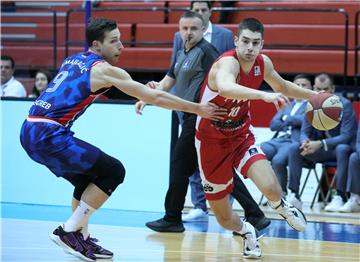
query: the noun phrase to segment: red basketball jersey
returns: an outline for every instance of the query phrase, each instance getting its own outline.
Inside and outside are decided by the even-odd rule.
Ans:
[[[241,101],[234,99],[229,99],[219,95],[218,91],[211,90],[208,84],[208,77],[206,77],[201,90],[200,103],[212,102],[221,107],[227,109],[228,113],[222,121],[215,121],[199,117],[198,115],[196,126],[196,136],[199,140],[206,139],[227,139],[237,136],[245,136],[248,134],[251,127],[251,121],[249,109],[250,101],[246,100]],[[258,89],[260,86],[264,78],[264,62],[263,57],[260,53],[256,58],[255,62],[249,73],[247,75],[240,66],[240,71],[237,77],[237,83],[252,89]],[[236,50],[234,49],[224,53],[219,58],[232,56],[238,60]]]

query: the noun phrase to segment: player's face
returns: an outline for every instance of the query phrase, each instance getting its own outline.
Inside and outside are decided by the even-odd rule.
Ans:
[[[205,25],[207,26],[209,22],[211,15],[211,11],[208,7],[207,3],[203,2],[195,2],[193,5],[192,11],[193,11],[200,14],[203,17]]]
[[[14,70],[12,69],[12,65],[10,60],[1,60],[0,64],[1,70],[1,83],[3,84],[7,82],[13,76]]]
[[[335,92],[335,88],[333,84],[332,86],[330,79],[326,78],[325,81],[321,82],[320,83],[319,79],[315,78],[314,86],[314,90],[319,92],[322,91],[330,93],[334,93]]]
[[[243,29],[240,34],[239,37],[235,37],[235,44],[238,56],[243,60],[249,62],[254,62],[257,56],[260,52],[263,46],[263,40],[260,32],[253,32],[247,29]]]
[[[203,37],[204,27],[201,20],[199,18],[195,17],[193,18],[181,18],[179,22],[179,30],[181,37],[185,44],[186,48],[190,48],[197,44],[202,38]]]
[[[304,78],[299,78],[295,80],[294,79],[294,83],[299,86],[306,89],[312,90],[312,86],[310,81],[308,79]]]
[[[120,55],[124,47],[121,42],[120,39],[121,34],[120,33],[119,29],[113,29],[115,30],[105,32],[105,37],[102,43],[98,41],[101,55],[105,58],[106,61],[113,65],[117,63]]]
[[[35,77],[35,84],[36,88],[40,93],[45,90],[48,84],[48,82],[47,78],[45,74],[41,72],[38,72]]]

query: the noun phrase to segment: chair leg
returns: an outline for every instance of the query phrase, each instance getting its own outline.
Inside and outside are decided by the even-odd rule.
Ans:
[[[332,179],[330,184],[328,184],[328,188],[329,188],[325,198],[324,203],[327,203],[329,198],[331,194],[331,190],[335,182],[336,176],[335,174]],[[326,177],[327,180],[327,174],[324,170]],[[328,180],[327,181],[328,183]]]
[[[306,178],[304,182],[301,190],[299,196],[300,198],[302,195],[304,190],[309,177],[312,170],[313,169],[309,169],[309,170],[307,174]]]
[[[315,169],[314,168],[315,175],[318,185],[315,192],[312,202],[310,206],[311,210],[313,208],[314,204],[316,198],[318,193],[319,193],[324,201],[325,201],[325,198],[324,193],[321,187],[321,183],[320,182],[322,177],[326,175],[324,172],[322,174],[320,180],[317,173]]]

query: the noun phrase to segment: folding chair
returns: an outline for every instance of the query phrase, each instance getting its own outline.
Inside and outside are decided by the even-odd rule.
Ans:
[[[310,175],[312,171],[315,175],[316,180],[318,184],[310,206],[311,210],[312,209],[315,202],[316,197],[319,191],[323,199],[325,199],[323,190],[322,189],[320,185],[321,178],[319,178],[319,177],[316,170],[316,163],[313,162],[308,160],[305,160],[304,163],[303,168],[307,168],[308,170],[308,172],[302,187],[299,196],[301,197],[305,188]]]

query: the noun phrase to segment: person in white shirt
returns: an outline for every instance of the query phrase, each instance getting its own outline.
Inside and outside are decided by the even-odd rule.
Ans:
[[[19,81],[15,79],[13,75],[15,70],[15,63],[13,58],[9,56],[3,55],[1,57],[1,84],[0,97],[26,97],[26,91],[24,87]]]

